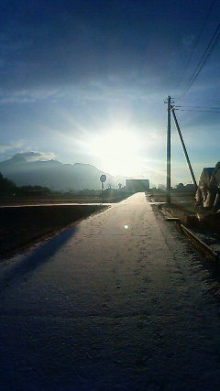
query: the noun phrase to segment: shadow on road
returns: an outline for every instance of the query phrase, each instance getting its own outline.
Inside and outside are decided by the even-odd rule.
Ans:
[[[31,250],[30,249],[28,254],[21,255],[17,257],[6,266],[0,270],[0,286],[1,284],[0,292],[7,288],[12,281],[17,280],[27,273],[31,272],[44,263],[48,262],[55,253],[76,233],[77,229],[76,227],[71,227],[39,244]]]

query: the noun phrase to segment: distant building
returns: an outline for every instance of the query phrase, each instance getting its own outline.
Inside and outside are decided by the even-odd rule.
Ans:
[[[149,189],[149,180],[147,179],[127,179],[126,182],[126,190],[130,191],[131,192],[139,192],[148,191]]]

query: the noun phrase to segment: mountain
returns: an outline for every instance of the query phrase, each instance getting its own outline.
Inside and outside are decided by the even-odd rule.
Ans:
[[[117,186],[117,182],[115,178],[91,165],[78,163],[74,164],[64,164],[56,160],[39,160],[39,153],[30,152],[26,153],[18,153],[8,160],[0,162],[0,172],[6,177],[14,182],[17,186],[30,185],[35,185],[46,186],[53,190],[66,191],[70,190],[75,191],[86,189],[101,189],[100,177],[103,173],[107,176],[106,185],[110,184],[113,186]]]

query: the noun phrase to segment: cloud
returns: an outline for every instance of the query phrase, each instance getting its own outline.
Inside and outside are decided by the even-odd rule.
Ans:
[[[8,150],[13,149],[10,145],[4,144],[0,144],[0,153],[3,153],[7,151]]]
[[[181,33],[177,34],[169,26],[170,21],[166,4],[161,1],[158,10],[155,2],[140,2],[139,7],[134,0],[127,0],[126,5],[117,1],[106,2],[95,0],[55,1],[21,1],[13,0],[5,3],[2,10],[1,23],[2,32],[0,40],[0,46],[2,53],[0,84],[6,90],[18,90],[23,87],[28,88],[74,85],[83,80],[88,80],[109,74],[118,77],[122,77],[128,73],[137,72],[143,81],[144,74],[159,81],[167,82],[170,86],[176,77],[183,72],[181,65],[185,54],[182,42],[182,34],[185,30],[185,26],[180,15],[175,25]],[[188,32],[187,38],[189,42],[192,33]],[[190,31],[197,27],[191,26]],[[172,71],[175,66],[175,75]]]
[[[59,91],[58,89],[50,88],[44,89],[46,88],[37,88],[33,89],[23,89],[16,91],[5,92],[5,91],[0,89],[0,104],[9,104],[20,103],[18,104],[34,103],[38,101],[44,101],[50,99],[56,99],[62,96],[63,92]]]
[[[32,152],[28,152],[18,153],[19,157],[23,157],[26,161],[43,161],[50,160],[55,158],[55,154],[51,152],[36,152],[30,151]]]
[[[8,144],[0,144],[0,153],[3,153],[7,151],[20,149],[23,146],[24,142],[22,141],[16,141],[16,142]]]

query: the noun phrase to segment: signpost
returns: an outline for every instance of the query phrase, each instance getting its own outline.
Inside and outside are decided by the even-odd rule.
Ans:
[[[106,180],[106,174],[105,176],[104,174],[100,176],[100,180],[102,184],[102,194],[103,196],[104,187],[104,183]]]

